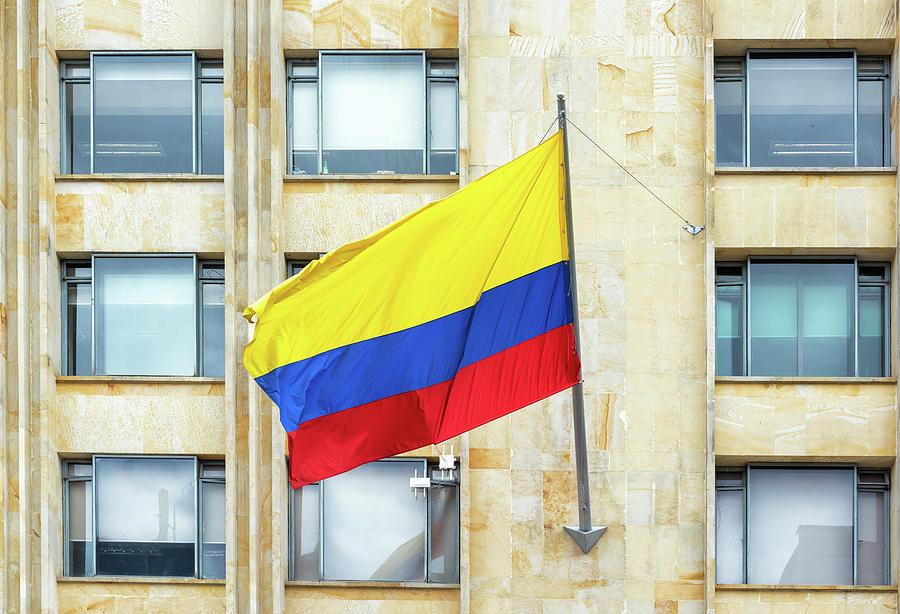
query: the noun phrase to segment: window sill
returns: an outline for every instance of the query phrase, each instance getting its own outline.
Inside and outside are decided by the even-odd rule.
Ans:
[[[416,582],[372,581],[287,581],[284,586],[289,587],[316,588],[388,588],[458,590],[461,584],[452,584]]]
[[[715,376],[715,383],[749,383],[796,384],[897,384],[897,377],[806,377],[782,376],[778,377],[766,376]]]
[[[59,383],[154,383],[181,384],[214,383],[224,383],[225,379],[218,377],[171,376],[140,376],[110,375],[88,376],[71,376],[57,375],[55,380]]]
[[[896,174],[898,167],[893,166],[889,167],[715,167],[715,175],[739,175],[743,174],[752,175],[793,174],[851,174],[874,175],[885,175]]]
[[[82,182],[89,181],[112,182],[158,182],[181,181],[203,181],[224,182],[224,175],[182,174],[110,174],[100,173],[98,174],[59,174],[55,175],[55,180],[61,182]]]
[[[284,182],[334,182],[338,181],[347,182],[422,182],[445,183],[459,183],[459,175],[397,174],[328,174],[326,175],[284,175]]]
[[[219,579],[185,578],[180,577],[132,576],[103,576],[75,577],[61,576],[56,578],[58,583],[99,583],[142,584],[186,584],[209,585],[225,585],[225,579]]]
[[[765,585],[743,584],[716,584],[716,590],[764,591],[834,591],[857,592],[897,592],[898,586],[873,585]]]

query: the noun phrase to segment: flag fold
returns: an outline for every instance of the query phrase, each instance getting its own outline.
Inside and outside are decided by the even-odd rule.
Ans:
[[[256,322],[253,339],[244,350],[244,366],[279,409],[281,422],[288,433],[291,483],[295,488],[337,474],[364,463],[446,440],[578,383],[580,368],[574,340],[564,202],[564,167],[560,132],[540,145],[444,199],[429,204],[368,237],[339,248],[311,264],[245,309],[243,317]]]

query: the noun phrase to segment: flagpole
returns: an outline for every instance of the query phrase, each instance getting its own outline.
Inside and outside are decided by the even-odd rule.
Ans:
[[[593,526],[591,519],[584,406],[583,385],[579,383],[572,387],[572,397],[579,517],[579,526],[564,526],[565,530],[586,555],[608,528],[604,526]],[[562,92],[557,95],[559,128],[562,132],[565,176],[565,207],[566,211],[571,303],[573,307],[573,324],[576,350],[581,357],[581,351],[576,274],[571,191],[565,96]]]

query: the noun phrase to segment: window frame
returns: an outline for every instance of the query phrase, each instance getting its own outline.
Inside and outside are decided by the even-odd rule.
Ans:
[[[224,260],[201,258],[196,254],[182,254],[174,253],[162,254],[132,253],[128,254],[108,253],[92,253],[89,259],[60,259],[61,290],[61,349],[60,374],[64,376],[120,377],[121,375],[96,373],[97,350],[96,335],[96,286],[94,282],[95,260],[99,258],[142,258],[151,260],[165,258],[191,258],[193,262],[195,338],[194,367],[192,375],[163,375],[158,377],[209,377],[204,373],[203,362],[204,333],[203,328],[203,286],[210,284],[225,284],[225,275]],[[69,372],[70,349],[68,341],[68,288],[78,285],[90,285],[91,333],[91,372],[87,375],[78,375]],[[67,275],[67,266],[90,266],[90,277],[75,275]],[[222,280],[206,275],[210,270],[222,270]]]
[[[324,537],[325,531],[325,499],[327,490],[327,479],[309,484],[319,486],[318,511],[318,567],[316,580],[295,580],[295,553],[297,537],[294,530],[297,512],[295,508],[295,490],[288,485],[289,510],[288,515],[288,576],[289,582],[300,582],[317,584],[350,581],[359,582],[359,580],[345,580],[337,578],[326,578],[324,573],[325,559]],[[409,581],[408,583],[424,586],[443,583],[430,581],[432,547],[431,524],[431,489],[436,484],[440,487],[452,487],[457,489],[457,506],[459,506],[459,493],[460,485],[458,469],[450,470],[450,479],[431,479],[432,487],[424,489],[424,516],[425,532],[424,561],[424,581]],[[424,457],[390,457],[367,463],[410,462],[420,462],[425,472],[423,476],[430,477],[433,470],[439,470],[437,461]],[[459,561],[460,539],[460,527],[458,522],[456,528],[457,563]],[[361,582],[381,583],[395,581],[365,580]],[[459,569],[457,569],[457,580],[456,585],[459,581]]]
[[[194,554],[194,574],[190,576],[133,576],[143,578],[203,578],[202,545],[202,522],[203,514],[201,488],[201,482],[206,481],[225,483],[225,478],[212,478],[203,476],[204,469],[213,466],[224,466],[224,460],[203,460],[196,456],[172,454],[164,455],[140,454],[94,454],[89,459],[65,458],[61,460],[61,471],[63,486],[63,552],[64,558],[63,577],[87,577],[112,578],[120,576],[98,573],[96,567],[98,535],[97,459],[114,459],[193,460],[194,478],[194,523],[195,527]],[[91,547],[90,556],[93,575],[74,576],[70,574],[70,517],[69,484],[73,482],[86,482],[91,481]],[[91,476],[69,475],[69,465],[87,465],[91,465]]]
[[[94,113],[95,57],[106,56],[122,57],[127,56],[155,57],[162,56],[183,56],[191,58],[192,70],[192,126],[191,130],[192,150],[192,171],[168,174],[201,175],[202,164],[201,155],[202,144],[201,139],[201,83],[224,83],[224,69],[222,76],[204,75],[203,68],[224,66],[223,59],[200,59],[195,51],[158,50],[160,51],[92,51],[88,59],[61,60],[59,68],[60,92],[60,174],[72,175],[71,162],[68,155],[71,136],[68,129],[66,86],[69,83],[87,83],[89,87],[89,95],[90,169],[88,174],[109,175],[158,174],[154,172],[143,173],[134,171],[123,173],[95,173],[95,138]],[[66,74],[68,69],[75,66],[88,68],[89,77],[71,77]]]
[[[868,168],[858,166],[859,151],[859,83],[863,81],[880,81],[884,82],[882,104],[882,126],[883,140],[882,155],[883,165],[875,168],[890,168],[893,161],[891,139],[891,64],[889,55],[861,55],[856,48],[825,48],[803,49],[748,48],[743,55],[724,55],[715,57],[713,71],[714,91],[717,84],[723,82],[742,82],[741,128],[742,132],[742,164],[737,168],[771,168],[765,165],[754,165],[750,163],[751,120],[749,107],[750,93],[752,85],[749,75],[749,65],[751,56],[755,54],[813,59],[817,56],[823,57],[844,54],[852,59],[854,80],[852,86],[853,110],[853,164],[845,167],[822,166],[812,167],[786,165],[777,167],[782,169],[799,168]],[[883,68],[881,72],[860,72],[861,61],[881,60]],[[740,62],[740,71],[735,73],[718,70],[719,62]],[[734,165],[721,165],[716,161],[714,165],[718,168],[734,168]],[[717,109],[714,109],[714,122],[718,115]]]
[[[884,573],[883,584],[876,586],[890,586],[892,572],[890,563],[891,547],[890,497],[891,487],[891,470],[887,468],[876,468],[862,467],[854,463],[749,463],[744,466],[715,466],[716,517],[718,513],[718,493],[725,491],[730,492],[741,491],[743,496],[743,571],[741,584],[748,585],[750,554],[750,542],[751,528],[748,521],[751,492],[751,474],[754,469],[781,469],[804,470],[853,469],[854,492],[852,505],[853,515],[853,544],[851,553],[853,586],[866,586],[858,584],[859,558],[858,525],[859,527],[858,504],[860,492],[885,492],[883,507],[884,521],[883,534],[885,538],[883,557]],[[718,485],[718,472],[740,472],[742,476],[742,485]],[[881,473],[885,480],[880,484],[860,482],[860,473]],[[716,585],[731,583],[721,583],[716,579]],[[778,586],[794,586],[786,584]]]
[[[891,359],[891,334],[890,327],[892,295],[890,291],[891,281],[891,262],[862,260],[855,256],[807,256],[801,257],[779,256],[758,256],[750,255],[743,261],[724,260],[715,262],[715,296],[713,300],[718,301],[718,291],[720,287],[741,286],[743,325],[741,330],[743,346],[742,361],[743,373],[739,375],[724,375],[724,377],[783,377],[781,376],[758,376],[751,373],[752,360],[751,325],[750,319],[752,311],[750,292],[752,280],[751,262],[781,262],[788,264],[842,262],[854,263],[854,271],[852,333],[853,339],[854,374],[850,375],[826,376],[856,378],[873,376],[859,375],[860,333],[859,329],[860,321],[860,287],[883,287],[883,339],[884,347],[882,351],[883,368],[882,375],[873,377],[890,377],[893,367]],[[721,266],[742,267],[742,281],[726,280],[720,281],[718,271]],[[861,279],[860,267],[875,266],[883,268],[884,276],[879,280]],[[812,377],[801,374],[802,352],[798,351],[798,375],[785,377]],[[716,329],[715,340],[720,339]]]
[[[290,58],[286,60],[286,83],[287,127],[285,132],[286,138],[286,167],[288,175],[305,175],[294,171],[293,156],[294,97],[292,85],[296,83],[315,83],[317,107],[316,114],[316,132],[317,150],[316,155],[317,173],[310,176],[323,176],[335,173],[323,173],[323,153],[324,147],[323,120],[323,83],[326,76],[322,69],[322,58],[328,56],[361,56],[396,55],[419,56],[421,60],[424,97],[422,103],[424,110],[423,116],[425,124],[422,128],[424,135],[424,143],[422,167],[421,175],[431,175],[431,123],[430,94],[432,82],[451,82],[455,84],[456,142],[455,155],[457,176],[459,171],[459,58],[430,58],[425,50],[388,49],[370,50],[345,50],[319,50],[316,58]],[[431,65],[433,61],[451,61],[455,63],[455,74],[432,74]],[[294,66],[312,66],[315,70],[315,75],[293,75]],[[360,176],[376,175],[381,173],[353,173]]]

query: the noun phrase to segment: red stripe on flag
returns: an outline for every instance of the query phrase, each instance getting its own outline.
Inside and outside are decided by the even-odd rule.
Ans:
[[[579,383],[580,362],[576,353],[572,324],[567,324],[462,368],[453,379],[425,388],[396,395],[304,422],[297,430],[288,433],[291,483],[294,488],[346,471],[361,464],[446,440]]]

